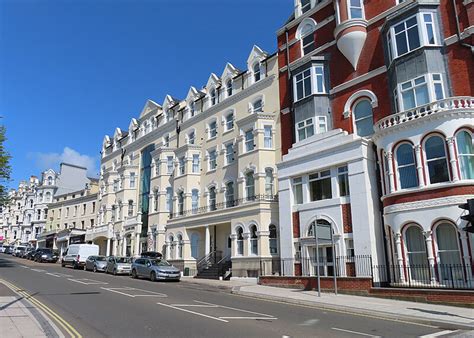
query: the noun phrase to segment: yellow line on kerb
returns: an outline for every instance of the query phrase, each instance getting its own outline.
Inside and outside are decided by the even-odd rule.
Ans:
[[[69,323],[47,306],[31,295],[9,282],[0,279],[0,282],[4,284],[15,292],[19,294],[28,300],[48,314],[73,338],[82,338],[81,334],[72,326]]]

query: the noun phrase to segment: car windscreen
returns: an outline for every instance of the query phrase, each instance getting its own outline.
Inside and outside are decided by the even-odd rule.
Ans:
[[[52,251],[52,249],[41,249],[41,252],[44,253],[51,253]]]
[[[171,264],[164,260],[152,260],[152,264],[155,266],[171,266]]]
[[[106,261],[106,257],[100,256],[98,257],[96,257],[96,261]]]
[[[120,257],[119,256],[116,260],[117,263],[131,263],[131,262],[130,258]]]
[[[20,251],[25,251],[26,248],[22,247],[18,247],[17,250]]]

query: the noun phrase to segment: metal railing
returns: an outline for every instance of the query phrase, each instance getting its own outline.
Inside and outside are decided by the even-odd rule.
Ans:
[[[218,263],[222,258],[222,251],[213,251],[201,258],[197,263],[197,268],[198,272],[199,272],[214,264]]]
[[[428,265],[395,265],[389,264],[373,265],[371,255],[359,255],[357,256],[339,256],[334,259],[327,259],[320,257],[319,264],[314,257],[307,257],[295,259],[267,258],[261,258],[259,267],[255,267],[259,276],[296,276],[315,277],[319,268],[320,276],[335,277],[368,277],[372,279],[372,286],[377,287],[451,289],[474,289],[474,266],[472,262],[468,264],[436,264],[432,266]]]
[[[195,215],[203,214],[209,212],[231,208],[256,202],[278,202],[278,195],[257,195],[253,196],[224,202],[216,203],[196,208],[185,210],[181,210],[174,213],[170,213],[170,219]]]
[[[474,109],[474,97],[466,96],[458,96],[435,101],[428,104],[394,114],[380,120],[375,125],[375,129],[379,131],[413,120],[422,118],[434,114],[445,111],[467,109]]]

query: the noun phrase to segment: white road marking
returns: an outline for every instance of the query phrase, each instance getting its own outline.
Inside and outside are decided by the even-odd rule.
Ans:
[[[166,307],[173,308],[173,309],[189,313],[204,317],[215,320],[228,323],[228,321],[224,319],[219,318],[207,315],[197,312],[196,312],[181,308],[166,304],[162,303],[158,303],[156,304],[164,306]]]
[[[273,318],[273,316],[271,315],[255,312],[247,310],[240,309],[226,306],[209,303],[195,300],[193,301],[195,302],[208,305],[214,305],[219,307],[241,312],[254,314]]]
[[[41,272],[46,272],[46,270],[40,269],[31,269],[32,271]]]
[[[263,320],[261,319],[270,320],[275,320],[279,318],[273,317],[230,317],[226,316],[224,317],[219,317],[217,318],[224,319],[236,319],[253,320]]]
[[[162,293],[158,293],[153,291],[144,290],[135,288],[128,287],[114,288],[107,288],[101,287],[101,289],[102,289],[124,295],[132,298],[139,297],[160,297],[164,298],[168,296],[167,295]],[[128,291],[132,293],[135,292],[142,292],[142,294],[135,294],[125,293]]]
[[[319,321],[319,319],[310,319],[305,321],[299,326],[312,326],[318,323]]]
[[[56,277],[72,277],[74,276],[66,274],[58,273],[47,273],[45,274],[50,275]]]
[[[421,336],[418,337],[420,338],[426,338],[437,337],[445,335],[452,334],[459,331],[459,330],[446,330],[442,331],[434,333]]]
[[[192,307],[209,308],[216,308],[220,306],[215,305],[193,304],[171,304],[172,306],[185,307]]]
[[[29,269],[30,267],[22,265],[18,265],[23,268]]]
[[[89,279],[76,279],[68,278],[68,280],[78,283],[80,283],[86,285],[104,285],[109,283],[105,282]]]
[[[360,332],[359,332],[348,330],[337,328],[331,328],[334,330],[340,331],[353,334],[358,335],[360,335],[370,337],[379,337],[373,335]]]

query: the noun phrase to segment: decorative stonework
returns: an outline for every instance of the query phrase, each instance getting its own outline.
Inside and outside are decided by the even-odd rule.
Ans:
[[[388,206],[384,208],[384,214],[387,214],[414,210],[430,208],[447,206],[451,206],[460,204],[465,203],[467,199],[474,196],[467,196],[453,196],[433,199],[413,202],[406,203],[402,203]]]

